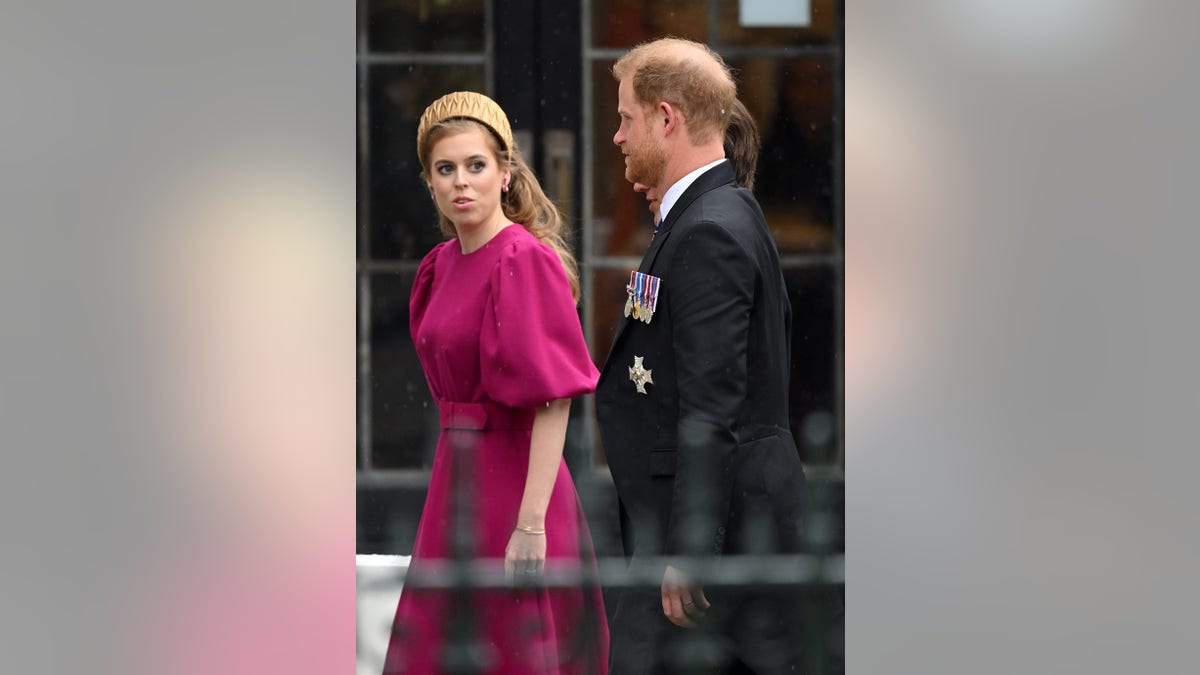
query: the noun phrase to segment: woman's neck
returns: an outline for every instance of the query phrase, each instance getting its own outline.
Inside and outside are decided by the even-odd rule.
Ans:
[[[469,228],[458,228],[457,234],[463,255],[472,253],[485,245],[502,230],[512,223],[501,213],[487,222],[478,226]]]

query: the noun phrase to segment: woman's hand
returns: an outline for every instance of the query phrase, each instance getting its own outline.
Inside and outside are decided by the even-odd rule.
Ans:
[[[540,534],[534,534],[515,529],[512,534],[506,548],[504,565],[506,578],[511,581],[515,579],[525,581],[540,578],[543,572],[546,558],[546,536],[544,532]]]

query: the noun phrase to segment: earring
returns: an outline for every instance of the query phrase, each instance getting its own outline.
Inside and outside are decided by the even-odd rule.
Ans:
[[[507,192],[509,191],[509,187],[508,183],[504,183],[502,186],[502,192],[508,193]]]

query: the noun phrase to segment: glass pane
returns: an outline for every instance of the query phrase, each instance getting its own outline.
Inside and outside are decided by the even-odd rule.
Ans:
[[[668,35],[705,42],[708,32],[707,3],[694,0],[656,0],[650,3],[639,0],[593,0],[591,13],[593,44],[598,47],[631,47],[646,41]]]
[[[625,48],[666,35],[672,35],[708,43],[718,49],[723,46],[770,47],[837,43],[838,0],[811,0],[811,21],[807,27],[743,27],[739,21],[739,0],[717,0],[717,24],[711,28],[716,39],[709,41],[708,3],[694,0],[658,0],[648,3],[637,0],[595,0],[592,4],[592,33],[594,46],[605,48]]]
[[[593,254],[599,256],[632,255],[641,256],[648,246],[653,229],[653,222],[643,195],[634,192],[631,184],[624,178],[625,168],[623,155],[612,139],[619,125],[617,111],[617,84],[611,74],[612,61],[593,63],[593,126],[591,143],[593,148],[594,168],[592,173],[594,214],[588,225],[593,246]]]
[[[372,437],[371,460],[374,468],[427,468],[431,466],[439,428],[437,409],[433,402],[410,335],[408,303],[413,274],[375,273],[370,278],[371,358],[371,417]]]
[[[784,60],[757,58],[733,63],[739,78],[739,95],[758,123],[762,142],[754,191],[782,253],[829,250],[833,246],[834,181],[834,87],[831,61],[823,59],[800,59]]]
[[[623,310],[627,296],[625,289],[629,279],[630,269],[600,269],[591,273],[593,288],[591,296],[586,299],[586,311],[590,312],[593,324],[591,334],[587,336],[592,356],[597,368],[601,368],[609,353],[617,325],[623,314]],[[595,461],[597,465],[606,465],[606,460],[600,437],[597,432]]]
[[[785,269],[784,274],[793,310],[792,327],[791,384],[789,396],[790,410],[789,421],[803,460],[807,463],[824,464],[834,462],[841,432],[837,416],[835,373],[842,368],[842,351],[837,339],[834,308],[835,294],[835,267],[826,265]]]
[[[584,399],[580,397],[573,401],[570,409],[568,426],[564,444],[564,459],[573,478],[578,482],[586,475],[585,471],[590,467],[590,450],[584,442],[584,430],[591,422]]]
[[[792,46],[833,43],[837,41],[837,22],[838,0],[810,0],[811,12],[810,25],[803,27],[743,27],[739,21],[739,0],[717,0],[718,10],[717,40],[718,45],[730,45],[756,47]]]
[[[427,494],[425,487],[399,489],[387,487],[374,487],[358,486],[356,497],[357,553],[365,555],[411,555],[419,519]],[[395,609],[393,601],[391,607],[382,613],[390,624]],[[378,647],[382,653],[387,647],[386,628]]]
[[[833,191],[834,110],[832,64],[826,59],[799,59],[785,60],[757,58],[731,62],[739,81],[739,95],[758,124],[762,142],[754,190],[782,253],[793,253],[830,250],[833,245],[834,196]],[[592,177],[594,214],[589,223],[594,255],[642,255],[649,242],[653,224],[643,196],[633,192],[631,184],[624,179],[624,159],[611,139],[617,128],[616,85],[610,74],[611,62],[606,61],[593,64],[593,123],[592,137],[594,164]]]
[[[481,52],[484,48],[484,0],[367,0],[368,50],[375,52]]]
[[[459,90],[484,91],[484,69],[480,66],[378,65],[371,67],[369,75],[370,193],[367,197],[369,201],[370,256],[374,259],[419,259],[443,238],[437,227],[436,210],[420,177],[420,167],[416,150],[416,132],[420,116],[427,105],[444,94]]]

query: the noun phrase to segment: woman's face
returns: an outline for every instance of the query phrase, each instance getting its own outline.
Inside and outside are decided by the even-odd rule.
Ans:
[[[435,142],[430,151],[428,185],[440,211],[452,222],[459,233],[506,221],[501,208],[502,187],[507,185],[511,178],[510,170],[502,167],[484,130],[476,126],[467,130],[445,136]]]

